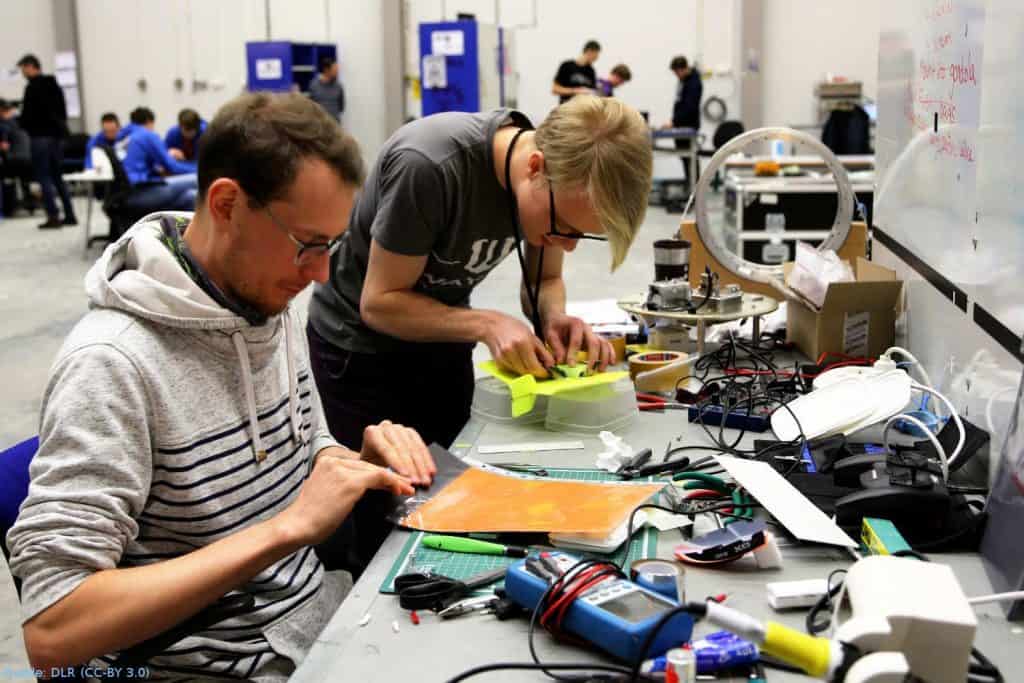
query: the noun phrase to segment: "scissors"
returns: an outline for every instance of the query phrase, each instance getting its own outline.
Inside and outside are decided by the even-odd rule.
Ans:
[[[438,612],[470,594],[474,590],[503,579],[506,573],[506,568],[502,567],[478,574],[461,581],[440,575],[420,572],[408,573],[397,576],[394,580],[394,586],[398,593],[400,608],[412,610],[428,609]]]

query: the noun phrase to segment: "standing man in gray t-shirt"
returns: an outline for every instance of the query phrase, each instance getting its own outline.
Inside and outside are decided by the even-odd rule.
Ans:
[[[334,58],[325,56],[319,60],[318,68],[319,74],[310,81],[309,90],[309,96],[330,114],[334,119],[339,121],[345,109],[345,95],[343,87],[338,79],[339,69],[338,63]]]
[[[577,350],[586,350],[589,365],[603,370],[613,357],[612,348],[579,319],[566,315],[562,259],[583,238],[609,241],[613,268],[621,263],[643,219],[653,170],[648,128],[638,112],[616,99],[579,96],[554,110],[536,131],[523,113],[505,109],[480,114],[442,113],[409,123],[388,139],[352,212],[350,224],[331,263],[330,282],[316,287],[310,308],[308,333],[313,369],[332,434],[349,448],[360,444],[363,430],[377,414],[415,428],[426,441],[449,446],[468,418],[473,389],[472,348],[478,342],[486,343],[498,364],[514,372],[544,377],[555,363],[575,363]],[[524,274],[520,294],[523,310],[532,325],[500,312],[470,308],[471,291],[514,249]],[[381,512],[362,509],[352,515],[355,537],[320,555],[329,566],[344,566],[357,574],[374,553],[387,529],[369,527]]]

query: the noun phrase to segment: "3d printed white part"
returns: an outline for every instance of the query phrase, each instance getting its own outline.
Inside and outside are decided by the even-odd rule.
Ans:
[[[848,598],[853,616],[836,629],[835,638],[856,646],[863,652],[902,653],[915,676],[930,683],[961,683],[966,679],[969,660],[977,624],[975,614],[951,569],[943,564],[889,556],[872,556],[860,560],[850,568],[844,583],[844,591]],[[839,618],[834,614],[833,623]]]

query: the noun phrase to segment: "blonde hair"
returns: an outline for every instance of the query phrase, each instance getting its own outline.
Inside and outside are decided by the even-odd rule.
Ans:
[[[552,111],[536,130],[534,143],[544,156],[546,174],[553,187],[581,189],[587,193],[608,238],[612,256],[612,270],[616,269],[624,260],[645,216],[653,173],[653,156],[647,124],[637,111],[620,100],[586,95],[577,95]]]

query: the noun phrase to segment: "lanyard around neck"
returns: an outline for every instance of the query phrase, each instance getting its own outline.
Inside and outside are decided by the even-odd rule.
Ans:
[[[521,245],[524,237],[519,218],[518,206],[511,180],[511,162],[513,149],[519,138],[527,129],[521,128],[515,134],[510,142],[506,153],[505,166],[505,189],[509,203],[515,231],[517,255],[520,263],[523,280],[530,306],[530,313],[535,335],[543,341],[543,330],[539,310],[539,299],[543,267],[544,247],[540,247],[536,282],[531,285],[523,247]]]

